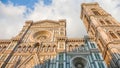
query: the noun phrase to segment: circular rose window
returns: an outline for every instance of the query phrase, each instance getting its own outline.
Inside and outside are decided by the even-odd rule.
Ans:
[[[42,41],[49,41],[51,38],[51,33],[48,31],[37,31],[39,32],[35,32],[33,35],[34,42],[35,41],[39,41],[37,42]]]

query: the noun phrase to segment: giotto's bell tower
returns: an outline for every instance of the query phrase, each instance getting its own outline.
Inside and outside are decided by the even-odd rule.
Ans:
[[[119,68],[120,66],[119,67],[120,63],[120,45],[119,47],[120,43],[120,23],[114,19],[111,15],[102,9],[98,4],[99,3],[83,3],[82,6],[81,18],[83,21],[86,27],[86,29],[90,37],[93,37],[94,39],[98,45],[99,49],[101,52],[104,59],[107,63],[109,67],[110,68]]]

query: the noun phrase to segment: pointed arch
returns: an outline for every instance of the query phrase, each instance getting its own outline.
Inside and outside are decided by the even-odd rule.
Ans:
[[[26,52],[26,45],[24,45],[22,49],[23,52]]]
[[[18,52],[21,52],[22,47],[20,46],[19,45],[16,51]]]
[[[69,45],[69,51],[72,51],[72,47],[73,49],[72,45]]]
[[[43,45],[42,50],[44,53],[45,51],[45,45]]]
[[[55,52],[57,47],[56,46],[55,44],[53,47],[53,51]]]
[[[52,51],[50,49],[52,48],[50,47],[52,46],[48,45],[47,50],[48,52]]]
[[[29,45],[27,51],[31,52],[31,47],[32,49],[31,45]]]
[[[95,9],[97,8],[92,8],[91,11],[96,15],[102,15]]]
[[[75,46],[75,49],[79,48],[78,47],[77,43]]]

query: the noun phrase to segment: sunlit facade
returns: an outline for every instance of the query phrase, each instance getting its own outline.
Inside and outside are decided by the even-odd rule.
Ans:
[[[25,24],[22,29],[18,35],[10,39],[6,40],[0,40],[0,67],[3,68],[119,68],[120,60],[119,62],[120,56],[119,48],[120,41],[119,36],[120,38],[120,33],[119,31],[120,25],[111,15],[106,12],[96,3],[83,3],[81,6],[81,19],[82,19],[88,33],[88,36],[84,36],[84,38],[70,38],[66,36],[66,20],[63,19],[59,20],[43,20],[34,22],[32,21],[26,21]],[[114,32],[118,31],[117,32],[117,33]]]

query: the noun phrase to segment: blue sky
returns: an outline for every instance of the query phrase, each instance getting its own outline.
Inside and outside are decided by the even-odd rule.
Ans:
[[[6,4],[13,3],[15,7],[16,6],[26,6],[27,8],[34,9],[35,2],[36,3],[40,2],[38,1],[40,0],[1,0],[2,3]],[[43,0],[44,5],[48,6],[49,5],[52,3],[52,0]]]
[[[36,21],[48,19],[53,20],[66,19],[67,28],[67,36],[70,37],[78,38],[82,37],[87,34],[86,31],[85,27],[83,23],[80,18],[80,11],[81,11],[80,7],[81,3],[90,2],[98,2],[101,7],[106,11],[108,12],[119,21],[120,21],[120,17],[119,13],[120,9],[119,4],[120,6],[120,0],[0,0],[0,38],[7,39],[16,36],[20,31],[25,23],[23,23],[27,20],[31,20]]]
[[[44,6],[50,6],[52,4],[52,0],[1,0],[2,3],[8,5],[6,4],[11,4],[11,3],[15,6],[25,6],[27,8],[25,12],[24,13],[24,17],[27,17],[25,16],[31,12],[30,10],[32,10],[33,11],[35,7],[35,3],[36,4],[41,1],[42,3],[43,1]]]

